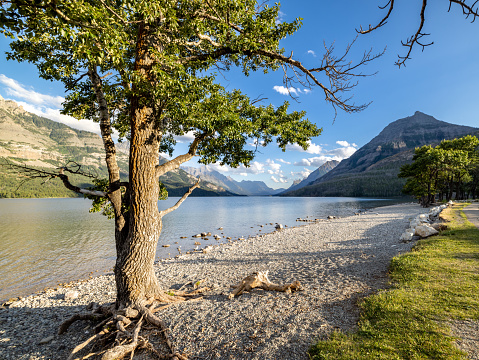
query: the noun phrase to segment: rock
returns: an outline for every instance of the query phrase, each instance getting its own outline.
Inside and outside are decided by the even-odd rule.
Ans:
[[[49,343],[50,342],[54,339],[54,338],[53,334],[52,336],[47,337],[40,340],[38,344],[40,345]]]
[[[219,227],[221,228],[218,228],[218,230],[223,230],[223,227]]]
[[[202,236],[201,234],[198,234],[191,236],[194,237],[198,238]]]
[[[420,214],[418,217],[420,222],[423,223],[428,223],[429,221],[429,215],[427,214]]]
[[[213,248],[212,246],[208,246],[206,247],[202,250],[203,254],[204,252],[205,254],[210,252]]]
[[[166,248],[166,247],[170,247],[170,245],[168,244],[163,244],[165,245],[161,245]]]
[[[438,231],[429,225],[427,224],[422,224],[424,225],[420,225],[415,228],[415,235],[417,235],[421,237],[421,238],[425,238],[430,236],[438,234]]]
[[[71,291],[67,291],[64,295],[64,300],[70,301],[75,299],[79,297],[79,293],[78,291],[70,290]]]
[[[414,235],[414,233],[412,232],[405,232],[400,236],[400,240],[404,242],[408,242],[411,241]]]
[[[331,216],[331,215],[326,218],[330,220],[335,218],[335,216]]]
[[[209,235],[207,234],[209,233],[203,232],[199,235],[202,237],[205,237]]]
[[[194,244],[195,245],[201,245],[201,243],[196,241]]]
[[[283,225],[281,224],[276,224],[275,227],[276,231],[277,230],[283,229]]]
[[[222,237],[216,234],[214,236],[215,239],[219,239]]]

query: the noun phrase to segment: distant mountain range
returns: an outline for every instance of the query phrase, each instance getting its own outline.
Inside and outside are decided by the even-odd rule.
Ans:
[[[226,176],[215,170],[211,169],[207,166],[202,165],[201,167],[182,167],[182,169],[195,177],[200,177],[201,179],[218,185],[234,194],[248,196],[262,196],[275,195],[285,191],[285,189],[273,189],[269,187],[262,181],[254,181],[244,180],[239,182],[228,176]]]
[[[0,157],[19,164],[23,164],[52,171],[69,161],[73,161],[83,165],[82,169],[97,174],[99,178],[108,176],[105,161],[103,142],[97,134],[86,131],[77,130],[63,124],[29,113],[12,101],[6,101],[0,95]],[[18,174],[6,172],[4,168],[0,168],[0,197],[68,197],[77,195],[64,187],[60,180],[44,183],[39,179],[25,182],[19,187],[25,178]],[[170,196],[182,196],[196,180],[193,176],[181,169],[177,169],[159,178],[167,188]],[[202,180],[199,188],[193,192],[191,196],[229,196],[233,194],[217,185]],[[122,143],[117,146],[117,157],[122,179],[128,179],[128,144]],[[83,187],[92,186],[83,177],[73,175],[69,177],[73,184]]]
[[[387,126],[374,138],[368,143],[359,149],[350,157],[344,160],[332,170],[309,185],[299,189],[288,191],[281,195],[292,196],[353,196],[382,197],[401,196],[401,191],[406,179],[399,179],[397,175],[401,166],[406,163],[411,162],[415,147],[431,144],[436,144],[445,139],[451,139],[470,134],[477,134],[479,129],[471,127],[452,124],[438,120],[433,117],[417,111],[414,115],[394,121]]]

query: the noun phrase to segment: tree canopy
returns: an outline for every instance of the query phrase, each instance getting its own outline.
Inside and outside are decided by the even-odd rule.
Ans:
[[[470,193],[474,198],[477,193],[478,181],[477,173],[479,166],[479,141],[476,136],[468,135],[461,138],[450,140],[443,140],[440,144],[435,147],[427,145],[415,149],[412,164],[403,165],[398,176],[408,178],[404,188],[404,192],[411,194],[418,198],[421,204],[426,207],[433,203],[437,194],[442,201],[445,196],[446,200],[450,200],[455,192],[455,199],[464,199]]]

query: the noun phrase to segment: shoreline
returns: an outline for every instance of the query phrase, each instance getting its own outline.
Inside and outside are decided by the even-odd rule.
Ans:
[[[99,214],[90,214],[84,210],[90,208],[90,200],[80,199],[22,199],[14,204],[15,211],[28,225],[30,232],[23,228],[15,239],[16,230],[10,225],[16,221],[12,216],[6,218],[6,236],[0,253],[5,254],[2,270],[5,274],[0,291],[0,305],[11,299],[37,294],[48,288],[56,288],[63,284],[87,279],[91,276],[110,273],[115,263],[115,251],[111,223]],[[306,204],[303,209],[295,206],[275,211],[256,203],[271,203],[270,198],[253,197],[242,201],[237,205],[224,207],[223,201],[217,202],[214,197],[212,204],[218,206],[218,220],[201,223],[201,215],[196,211],[186,210],[190,220],[189,225],[177,226],[175,214],[166,219],[158,245],[155,259],[174,258],[178,253],[177,248],[181,248],[181,253],[194,250],[198,241],[201,248],[210,245],[229,242],[228,238],[235,240],[275,231],[274,224],[279,223],[292,227],[308,223],[295,221],[299,216],[307,220],[318,218],[325,218],[329,215],[344,216],[353,215],[356,210],[394,204],[393,200],[382,201],[371,199],[363,202],[356,199],[319,200],[311,203],[302,199],[292,201]],[[22,215],[23,200],[32,204],[32,208],[36,210],[35,200],[46,204],[57,201],[65,201],[70,211],[66,214],[49,214],[47,208],[40,216],[33,210],[31,214],[33,219],[38,219],[30,224],[29,219]],[[262,209],[264,216],[247,216],[243,219],[237,209],[244,208],[249,199],[253,201],[254,210]],[[63,231],[56,231],[47,223],[41,222],[51,216],[58,217],[58,224]],[[202,232],[219,234],[220,238],[212,237],[196,239],[190,236]],[[84,248],[88,243],[90,250],[97,246],[101,251],[92,251]],[[40,236],[35,238],[34,231],[42,229]],[[231,216],[239,216],[239,221],[231,220]],[[204,200],[192,203],[201,206]],[[84,225],[87,221],[92,221],[92,226]],[[279,206],[290,203],[280,201]],[[336,200],[339,206],[333,206]],[[71,215],[78,211],[76,217]],[[67,248],[65,244],[73,246]],[[97,229],[100,233],[92,230]]]
[[[177,289],[187,283],[204,279],[204,285],[211,288],[202,302],[175,304],[161,314],[171,331],[171,337],[179,351],[211,359],[229,356],[253,359],[277,359],[306,358],[306,351],[314,339],[325,336],[335,329],[349,330],[354,328],[357,318],[356,300],[385,287],[387,282],[387,268],[392,257],[399,253],[409,251],[414,243],[401,243],[398,238],[408,225],[409,219],[425,211],[419,205],[408,203],[374,208],[358,215],[301,225],[227,244],[214,246],[209,253],[184,254],[177,258],[163,260],[155,264],[160,283],[165,288]],[[56,336],[56,329],[62,320],[79,311],[91,301],[106,302],[114,301],[115,289],[112,275],[102,275],[83,281],[76,281],[56,290],[51,289],[25,298],[0,311],[0,322],[5,325],[0,333],[0,354],[6,359],[15,359],[26,354],[32,359],[48,358],[55,359],[66,358],[69,350],[89,336],[86,322],[77,322],[66,335]],[[280,284],[300,280],[304,290],[290,295],[259,290],[254,290],[233,300],[228,300],[229,287],[254,271],[269,271],[271,281]],[[49,318],[48,324],[44,321],[28,344],[23,344],[23,350],[19,347],[32,330],[33,319],[40,316]],[[64,294],[69,290],[79,291],[79,298],[72,300],[64,300]],[[12,327],[8,318],[23,318],[21,326]],[[49,340],[40,346],[41,340]]]

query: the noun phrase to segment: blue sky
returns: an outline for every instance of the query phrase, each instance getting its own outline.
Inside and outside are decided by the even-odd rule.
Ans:
[[[374,52],[380,52],[387,46],[386,54],[363,68],[363,73],[378,73],[374,76],[360,79],[359,84],[353,91],[354,99],[357,104],[373,102],[368,108],[361,113],[349,114],[339,111],[335,122],[333,108],[324,101],[324,96],[317,87],[306,93],[303,87],[297,86],[298,101],[291,99],[284,92],[281,71],[264,75],[261,71],[246,78],[238,71],[230,71],[220,81],[229,89],[239,88],[252,98],[267,97],[263,104],[271,103],[277,106],[287,99],[292,110],[306,110],[308,119],[324,129],[322,135],[313,139],[309,151],[301,151],[295,146],[290,146],[287,152],[282,152],[273,145],[261,148],[250,168],[222,168],[216,165],[211,167],[238,180],[262,180],[272,188],[289,187],[293,180],[303,177],[329,159],[343,159],[368,142],[392,121],[412,115],[418,110],[450,123],[479,127],[479,21],[472,23],[464,18],[459,6],[453,6],[451,12],[447,12],[449,0],[430,2],[426,14],[425,32],[430,33],[428,40],[435,43],[422,51],[418,46],[413,50],[412,57],[401,69],[394,65],[398,54],[404,55],[406,49],[401,46],[401,42],[414,33],[419,23],[420,0],[405,0],[398,3],[394,12],[386,25],[370,34],[359,36],[352,50],[350,59],[354,61],[372,47]],[[295,59],[300,60],[308,67],[318,64],[324,51],[323,41],[329,46],[333,42],[338,54],[357,36],[355,29],[377,23],[386,14],[376,6],[384,5],[387,1],[346,0],[342,1],[310,0],[297,1],[287,0],[281,3],[281,21],[291,21],[297,17],[303,17],[303,27],[293,36],[282,41],[282,45],[288,54],[292,51]],[[65,94],[61,84],[44,81],[38,78],[36,68],[29,64],[6,61],[4,56],[0,56],[0,96],[17,101],[27,110],[67,124],[74,127],[98,132],[96,125],[86,120],[81,122],[59,115],[58,109]],[[184,136],[175,155],[185,150],[189,139]],[[8,49],[8,41],[1,36],[0,47],[2,53]],[[193,161],[188,166],[197,166]]]

